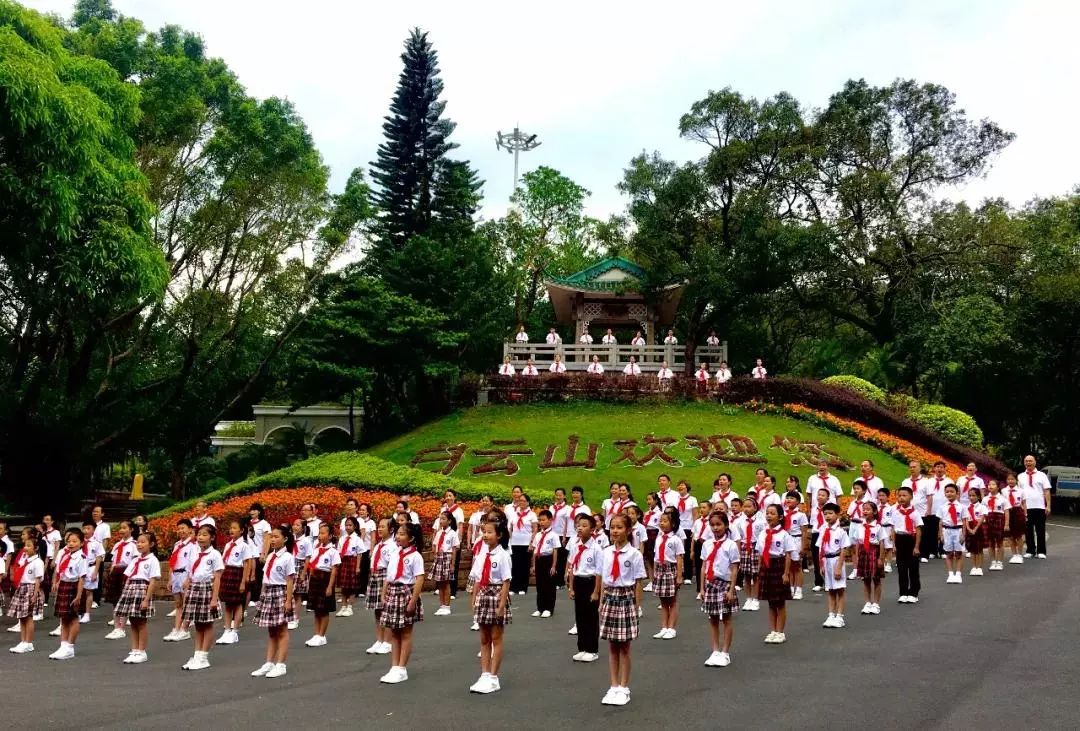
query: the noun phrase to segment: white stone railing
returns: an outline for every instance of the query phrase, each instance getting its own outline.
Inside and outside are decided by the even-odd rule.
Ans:
[[[681,370],[685,364],[685,345],[655,345],[635,346],[627,344],[606,345],[602,344],[565,344],[549,345],[545,343],[504,343],[503,354],[510,356],[515,368],[520,368],[529,358],[533,359],[538,370],[546,370],[553,361],[556,354],[560,355],[568,371],[584,371],[596,355],[606,370],[621,369],[629,362],[630,356],[634,356],[643,372],[656,372],[665,360],[673,370]],[[719,346],[698,346],[694,353],[695,364],[705,361],[711,373],[719,363],[728,360],[727,342],[723,341]]]

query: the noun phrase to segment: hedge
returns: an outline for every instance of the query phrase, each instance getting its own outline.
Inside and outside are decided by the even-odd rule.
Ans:
[[[358,489],[387,492],[402,495],[441,497],[446,489],[453,489],[461,501],[476,501],[484,494],[491,494],[497,501],[510,502],[510,489],[497,483],[460,479],[393,463],[375,456],[353,452],[336,452],[318,456],[292,464],[282,469],[246,480],[171,506],[157,516],[190,510],[198,499],[214,504],[235,496],[248,494],[271,488],[288,487],[336,487],[346,491]]]
[[[886,401],[886,392],[871,382],[853,375],[835,375],[822,379],[822,383],[850,390],[880,405],[884,405]]]
[[[943,405],[928,404],[919,407],[908,414],[909,418],[950,440],[970,447],[979,448],[983,445],[983,433],[974,418],[962,411]]]

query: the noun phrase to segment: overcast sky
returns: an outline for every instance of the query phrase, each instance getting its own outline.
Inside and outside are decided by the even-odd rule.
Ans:
[[[600,217],[622,210],[625,202],[614,188],[630,158],[645,149],[683,160],[699,157],[700,149],[677,138],[677,118],[709,90],[730,86],[747,95],[763,97],[787,90],[807,106],[820,107],[850,77],[885,85],[899,76],[940,83],[951,89],[972,118],[990,117],[1018,136],[986,177],[953,194],[974,201],[997,195],[1019,204],[1037,195],[1063,194],[1080,182],[1080,148],[1077,144],[1080,3],[1003,0],[875,2],[600,2],[591,0],[501,3],[412,0],[401,2],[198,0],[113,0],[119,12],[142,19],[150,29],[170,22],[201,33],[211,54],[223,58],[255,97],[284,96],[293,102],[309,126],[339,189],[354,166],[369,167],[381,138],[381,124],[399,75],[401,45],[413,25],[427,29],[440,57],[448,115],[456,124],[457,155],[471,161],[485,181],[485,217],[501,216],[511,189],[512,159],[493,145],[496,130],[510,131],[516,123],[542,140],[542,147],[522,156],[522,171],[544,164],[558,169],[592,191],[587,212]],[[69,16],[74,0],[24,0],[30,7]]]

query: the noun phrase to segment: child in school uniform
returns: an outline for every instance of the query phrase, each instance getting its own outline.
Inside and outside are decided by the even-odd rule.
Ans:
[[[330,614],[336,610],[335,588],[343,563],[333,539],[332,526],[328,523],[322,522],[318,528],[317,542],[313,547],[312,554],[307,564],[308,580],[308,609],[314,613],[314,634],[304,644],[310,648],[327,645],[326,634],[328,628]],[[353,571],[357,567],[353,561]]]
[[[381,618],[383,609],[382,592],[385,583],[388,564],[396,549],[391,520],[387,518],[382,518],[377,522],[376,543],[372,551],[371,568],[372,572],[368,584],[365,604],[367,609],[372,610],[375,623],[375,641],[365,652],[369,654],[389,654],[391,650],[389,631],[381,625]]]
[[[213,640],[213,624],[221,618],[221,611],[219,594],[221,577],[224,567],[221,555],[214,547],[216,536],[216,527],[203,521],[196,533],[196,552],[187,572],[182,620],[185,626],[195,626],[194,655],[182,667],[186,670],[202,670],[210,667],[208,656]]]
[[[532,617],[550,618],[554,612],[557,596],[556,587],[557,553],[561,546],[560,537],[555,533],[550,510],[541,510],[538,516],[539,529],[534,538],[532,548],[532,568],[535,578],[537,598],[536,610],[532,613]]]
[[[50,655],[50,659],[65,660],[75,658],[75,644],[78,637],[87,561],[83,553],[84,537],[83,532],[77,528],[70,528],[65,533],[65,548],[58,556],[54,582],[55,591],[54,604],[54,614],[60,621],[60,647]]]
[[[983,553],[985,542],[985,538],[987,508],[982,501],[982,491],[976,487],[970,487],[967,491],[969,502],[967,506],[963,511],[964,517],[965,549],[971,555],[972,565],[969,576],[983,576]]]
[[[90,613],[94,599],[93,594],[99,590],[103,570],[105,551],[104,545],[94,537],[96,525],[90,519],[83,523],[84,542],[82,550],[87,563],[84,585],[83,611],[79,621],[82,625],[91,622]]]
[[[627,507],[625,512],[631,523],[630,542],[632,546],[640,551],[644,554],[645,548],[648,541],[648,530],[642,522],[643,514],[641,508],[635,504]],[[649,561],[645,561],[648,567]]]
[[[886,487],[882,487],[877,490],[878,520],[879,524],[885,528],[890,535],[890,544],[891,544],[891,530],[893,513],[895,512],[895,506],[890,503],[891,491]],[[892,573],[892,561],[895,557],[895,546],[892,545],[883,551],[884,565],[884,573]]]
[[[11,557],[8,553],[6,543],[0,540],[0,612],[6,613],[6,597],[5,582],[8,582],[7,562]],[[21,632],[21,626],[19,622],[8,627],[8,631],[13,632]]]
[[[1004,531],[1007,503],[1000,491],[1000,483],[992,478],[987,484],[987,495],[982,503],[986,506],[985,527],[985,536],[990,559],[989,571],[1003,571],[1004,557]]]
[[[184,626],[182,622],[182,614],[184,603],[184,586],[187,576],[188,569],[197,551],[192,523],[188,518],[182,518],[176,524],[178,539],[175,543],[168,559],[168,566],[170,570],[170,588],[174,598],[174,609],[168,616],[173,617],[173,629],[162,639],[167,642],[181,641],[190,639],[190,633]]]
[[[904,485],[897,489],[897,503],[891,515],[891,541],[895,550],[898,577],[899,591],[898,603],[917,603],[921,586],[919,549],[923,527],[922,512],[913,506],[914,495],[911,486]]]
[[[801,493],[796,489],[786,493],[784,500],[783,526],[799,547],[800,560],[791,567],[791,573],[788,578],[791,589],[791,599],[796,600],[803,600],[803,577],[801,569],[802,561],[808,554],[809,538],[809,522],[807,516],[799,508],[801,501]]]
[[[267,628],[269,636],[265,663],[250,674],[254,677],[276,678],[287,674],[287,658],[289,639],[287,625],[293,618],[295,607],[293,599],[293,579],[296,569],[291,550],[293,546],[293,537],[289,527],[282,525],[272,529],[267,537],[268,551],[262,573],[262,584],[259,603],[255,618],[256,626]]]
[[[576,534],[568,545],[569,553],[567,569],[567,582],[570,588],[569,595],[574,602],[575,624],[572,634],[576,634],[578,652],[571,658],[577,662],[593,662],[598,659],[599,627],[599,604],[602,587],[601,581],[602,549],[592,535],[594,524],[590,516],[582,514],[575,519]]]
[[[536,532],[537,518],[531,507],[530,498],[523,493],[516,495],[514,505],[505,512],[511,532],[510,547],[514,562],[511,591],[515,591],[519,595],[524,595],[528,592],[529,580],[530,555],[529,550]]]
[[[1027,523],[1026,512],[1026,505],[1023,488],[1018,485],[1017,476],[1010,471],[1006,477],[1005,500],[1007,505],[1005,531],[1009,538],[1011,553],[1010,564],[1021,564],[1025,561],[1023,557]]]
[[[767,601],[769,605],[769,615],[770,633],[766,636],[764,641],[769,644],[780,644],[786,641],[786,603],[790,596],[790,588],[787,578],[791,574],[792,564],[798,561],[800,547],[790,535],[783,530],[782,519],[783,508],[779,505],[770,503],[765,510],[766,530],[759,533],[755,541],[755,550],[760,557],[758,599]]]
[[[420,526],[415,523],[397,527],[396,538],[397,548],[392,565],[388,567],[386,583],[383,590],[383,610],[381,622],[391,633],[391,669],[379,679],[385,683],[395,684],[408,680],[407,664],[411,654],[414,624],[423,621],[423,610],[421,596],[423,586],[424,564],[421,553],[423,542]]]
[[[219,597],[224,607],[224,631],[216,644],[235,644],[238,640],[238,631],[243,615],[247,585],[254,570],[255,556],[252,545],[244,540],[240,521],[232,520],[229,525],[230,540],[226,544],[222,552],[224,568],[219,589]]]
[[[822,573],[818,544],[820,533],[824,529],[825,523],[823,511],[824,505],[828,503],[831,493],[827,488],[818,488],[814,494],[814,499],[810,507],[808,522],[810,533],[810,549],[814,575],[814,585],[812,591],[816,593],[824,590],[824,577]]]
[[[366,503],[359,506],[358,519],[358,533],[359,537],[358,556],[358,585],[357,602],[361,596],[366,598],[367,587],[371,573],[371,547],[377,531],[377,524],[372,518],[372,506]],[[354,609],[350,601],[347,613],[342,616],[352,616]],[[456,512],[461,512],[459,507]]]
[[[147,623],[155,614],[153,603],[154,592],[161,577],[160,564],[156,556],[157,540],[153,533],[147,532],[139,535],[136,541],[136,556],[125,569],[125,584],[115,608],[116,615],[126,619],[131,629],[131,648],[127,657],[122,661],[126,664],[140,664],[148,661],[147,650],[148,632]]]
[[[843,628],[846,624],[844,619],[846,584],[847,579],[844,564],[845,551],[851,543],[850,534],[843,529],[839,522],[841,509],[836,503],[828,502],[821,508],[824,524],[817,538],[818,553],[828,604],[828,615],[822,626],[826,628]],[[823,488],[819,492],[829,492]]]
[[[658,538],[654,558],[655,573],[654,580],[654,593],[661,603],[660,615],[661,627],[653,638],[666,640],[675,638],[677,633],[678,610],[677,595],[683,579],[685,546],[680,529],[681,511],[675,507],[667,507],[661,516],[660,525],[661,532]]]
[[[353,606],[354,598],[360,594],[360,550],[361,546],[360,527],[360,522],[358,518],[349,516],[344,519],[344,531],[338,539],[337,552],[340,561],[335,579],[337,587],[341,592],[343,606],[337,611],[336,616],[343,617],[353,616]],[[325,641],[325,634],[321,635]]]
[[[125,520],[120,522],[117,531],[118,538],[111,548],[111,568],[106,578],[106,585],[104,595],[104,601],[113,605],[114,609],[114,615],[113,619],[114,629],[104,637],[111,640],[124,638],[126,634],[124,627],[125,623],[124,618],[115,616],[115,608],[126,582],[126,568],[137,555],[138,551],[135,539],[138,533],[138,529],[132,522]]]
[[[612,544],[602,551],[602,595],[599,610],[599,638],[609,641],[609,672],[611,685],[601,702],[608,705],[626,705],[630,699],[630,649],[632,641],[637,638],[639,629],[638,608],[641,602],[641,582],[645,577],[644,562],[641,554],[630,547],[628,542],[629,520],[623,515],[615,515],[610,522]],[[679,544],[678,540],[671,538],[672,543]]]
[[[878,504],[874,502],[864,502],[862,506],[863,515],[862,534],[860,541],[859,560],[859,574],[863,579],[865,605],[860,613],[870,615],[880,614],[880,604],[884,574],[884,555],[889,543],[889,530],[878,521]]]
[[[295,571],[293,578],[293,602],[295,607],[306,607],[308,602],[309,580],[308,562],[311,557],[317,538],[310,533],[310,529],[306,522],[300,518],[296,518],[292,524],[292,542],[290,552],[294,561]],[[288,629],[293,630],[299,627],[299,612],[294,612],[294,618],[288,622]]]
[[[961,505],[958,500],[958,490],[954,484],[950,483],[944,487],[945,499],[940,506],[935,507],[935,513],[940,521],[939,534],[939,543],[944,546],[945,560],[948,576],[946,583],[953,584],[962,583],[963,560],[964,546],[963,541],[964,535],[964,518]]]
[[[858,552],[860,547],[859,540],[863,533],[862,528],[863,519],[862,504],[870,500],[866,483],[863,479],[859,478],[853,482],[852,491],[852,498],[846,509],[846,513],[848,521],[848,530],[851,543],[849,550],[849,556],[853,569],[847,578],[852,579],[859,578],[858,572],[859,560]]]
[[[604,515],[599,514],[593,515],[594,525],[593,537],[597,541],[601,548],[605,548],[612,543],[604,529],[605,523]]]
[[[503,635],[506,626],[512,623],[512,610],[510,596],[510,585],[512,565],[511,557],[504,544],[508,544],[509,534],[505,523],[487,520],[482,525],[482,538],[486,547],[482,560],[471,567],[470,576],[474,583],[473,602],[474,621],[480,628],[480,654],[481,676],[470,688],[471,692],[485,694],[500,691],[499,675],[503,654]],[[542,542],[549,543],[549,537],[557,543],[559,537],[552,532],[550,511],[544,510],[541,514],[541,525],[545,527],[546,534]],[[547,562],[552,563],[551,570],[554,570],[554,554],[548,554]]]
[[[42,614],[44,598],[41,587],[45,572],[44,562],[38,554],[38,545],[36,540],[31,537],[23,542],[23,563],[13,567],[10,578],[13,588],[13,594],[7,615],[18,620],[20,627],[20,642],[9,650],[13,653],[22,654],[35,651],[33,643],[35,626],[34,617]]]
[[[710,529],[702,546],[704,558],[699,580],[700,594],[702,598],[701,610],[709,619],[712,653],[703,664],[709,667],[725,667],[731,664],[730,650],[733,639],[733,619],[738,610],[735,582],[740,562],[739,548],[729,534],[729,520],[724,512],[716,511],[708,516]],[[721,643],[721,623],[723,627],[723,638]]]
[[[647,573],[647,582],[643,591],[651,592],[653,588],[652,581],[654,574],[654,564],[653,557],[655,553],[655,541],[659,533],[659,520],[662,510],[660,499],[656,493],[648,493],[646,497],[646,508],[639,522],[644,525],[646,532],[646,540],[643,549]]]
[[[742,535],[740,546],[741,557],[740,567],[746,598],[742,609],[746,611],[758,611],[760,607],[759,588],[759,576],[760,558],[756,551],[756,543],[759,536],[764,533],[766,526],[764,514],[757,511],[757,503],[755,498],[748,497],[743,502],[743,520],[739,522]]]
[[[686,480],[680,480],[677,484],[677,493],[670,499],[669,506],[675,507],[679,513],[679,528],[677,532],[681,535],[684,543],[683,554],[685,558],[683,565],[683,578],[681,582],[689,585],[693,584],[693,542],[692,529],[698,506],[698,499],[691,494],[691,486]]]
[[[697,516],[692,525],[691,532],[691,554],[686,557],[687,562],[693,562],[693,576],[698,578],[697,583],[700,589],[701,568],[703,563],[702,548],[709,529],[709,516],[712,511],[712,505],[710,501],[703,501],[698,505]],[[696,598],[700,601],[702,597],[699,590]]]
[[[460,547],[460,536],[456,519],[451,512],[443,511],[438,518],[438,529],[432,538],[433,546],[432,567],[429,573],[429,577],[435,583],[440,599],[440,607],[434,612],[434,616],[447,616],[451,614],[450,599],[451,595],[450,586],[456,562],[456,557]]]

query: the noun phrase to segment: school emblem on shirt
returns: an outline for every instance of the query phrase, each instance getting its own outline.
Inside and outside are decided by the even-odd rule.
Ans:
[[[631,561],[628,560],[624,561],[624,567],[625,567],[629,568],[630,564],[630,562]]]
[[[592,556],[588,556],[586,559],[586,563],[591,565],[592,563],[593,565],[594,560]]]
[[[496,561],[492,561],[491,566],[494,568],[498,568],[498,562]]]

